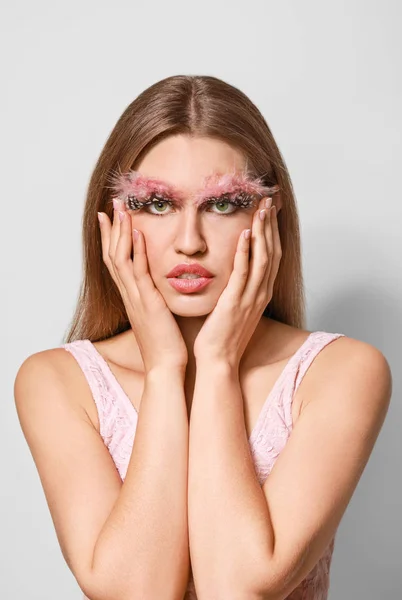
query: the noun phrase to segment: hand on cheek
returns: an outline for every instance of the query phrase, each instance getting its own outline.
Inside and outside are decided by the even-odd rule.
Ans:
[[[208,316],[195,341],[194,354],[197,360],[221,360],[235,366],[239,365],[241,358],[265,308],[272,298],[274,282],[278,271],[282,254],[275,206],[271,207],[272,199],[263,198],[253,216],[250,229],[242,231],[237,244],[233,270],[228,283],[221,295],[215,308]]]

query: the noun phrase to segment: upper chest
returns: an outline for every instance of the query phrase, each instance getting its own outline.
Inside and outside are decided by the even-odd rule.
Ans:
[[[261,365],[245,369],[239,373],[239,379],[243,400],[243,410],[246,434],[249,439],[258,418],[272,390],[288,364],[289,356],[272,364]],[[139,413],[145,380],[143,373],[126,369],[109,360],[106,363],[109,370],[109,376],[113,377],[117,385],[130,401],[137,413]],[[76,396],[82,404],[96,430],[100,431],[99,417],[94,399],[89,388],[85,389],[81,387]],[[289,401],[291,402],[291,410],[293,425],[297,422],[303,403],[303,390],[301,386]],[[190,416],[195,380],[195,376],[186,379],[184,386],[188,413]],[[78,379],[76,384],[83,386],[82,378]]]

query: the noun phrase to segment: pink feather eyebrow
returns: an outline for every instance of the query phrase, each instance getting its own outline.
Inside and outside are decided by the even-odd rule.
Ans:
[[[194,203],[197,207],[209,198],[218,198],[224,195],[233,200],[240,192],[258,196],[271,195],[280,189],[278,185],[270,186],[264,185],[261,177],[253,177],[247,172],[232,171],[224,174],[214,173],[205,177],[203,187],[194,194]],[[112,194],[125,202],[129,196],[133,196],[140,201],[146,201],[152,193],[166,196],[170,199],[175,199],[182,207],[185,203],[185,194],[173,185],[153,177],[147,177],[137,171],[131,170],[126,173],[120,173],[112,175]]]

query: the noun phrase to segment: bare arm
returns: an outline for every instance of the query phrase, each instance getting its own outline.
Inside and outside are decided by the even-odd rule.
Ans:
[[[261,557],[268,553],[272,545],[272,530],[267,503],[256,476],[245,427],[242,395],[238,375],[230,366],[215,361],[213,365],[206,363],[198,363],[190,423],[188,502],[190,551],[195,586],[199,600],[211,598],[244,598],[252,599],[257,597],[249,584],[258,575],[259,583]]]
[[[317,562],[334,535],[372,451],[388,410],[392,389],[392,376],[386,359],[375,347],[350,338],[344,338],[326,347],[314,361],[321,369],[317,382],[309,387],[310,401],[299,418],[289,439],[262,488],[257,481],[245,433],[241,392],[236,375],[225,365],[203,363],[198,366],[190,423],[189,474],[189,535],[193,574],[199,600],[210,597],[276,600],[284,600],[301,582]]]
[[[32,355],[21,366],[16,378],[14,391],[19,420],[39,473],[63,555],[82,590],[92,600],[183,599],[189,572],[187,515],[188,421],[184,390],[184,372],[163,369],[150,371],[146,377],[134,444],[125,480],[123,484],[108,451],[83,409],[78,409],[78,403],[71,401],[71,390],[54,353],[68,353],[57,349]]]
[[[163,370],[150,371],[146,378],[134,445],[126,477],[117,501],[100,534],[95,546],[93,565],[94,573],[116,573],[118,582],[125,581],[129,598],[182,598],[187,584],[189,564],[188,550],[187,505],[188,420],[183,388],[183,376],[179,373],[174,373]]]

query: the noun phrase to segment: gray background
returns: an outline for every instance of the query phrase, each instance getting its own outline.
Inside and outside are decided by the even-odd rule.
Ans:
[[[385,354],[393,370],[394,391],[388,416],[368,464],[338,530],[332,566],[330,600],[394,600],[400,596],[402,584],[401,448],[401,320],[402,275],[397,256],[401,254],[401,4],[395,1],[277,2],[167,2],[151,3],[83,1],[58,2],[25,0],[1,5],[1,163],[2,167],[1,308],[3,320],[0,434],[1,438],[1,527],[0,542],[1,596],[9,600],[72,600],[82,595],[62,556],[36,470],[18,423],[13,398],[13,383],[18,367],[29,354],[60,345],[75,306],[81,274],[81,222],[85,190],[92,168],[107,137],[123,110],[141,91],[159,79],[174,74],[208,74],[218,76],[243,90],[263,112],[284,156],[295,187],[302,228],[304,269],[308,302],[308,329],[342,332],[375,345]]]

